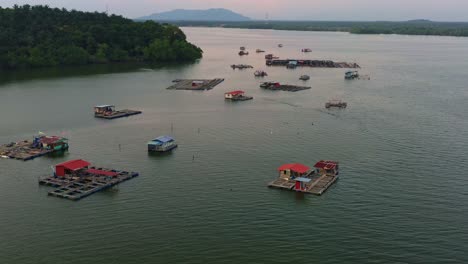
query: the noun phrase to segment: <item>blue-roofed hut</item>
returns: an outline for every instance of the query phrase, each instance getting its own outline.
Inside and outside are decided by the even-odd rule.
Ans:
[[[149,142],[148,143],[148,151],[151,152],[165,152],[170,151],[175,148],[177,147],[176,141],[172,137],[168,136],[161,136]]]

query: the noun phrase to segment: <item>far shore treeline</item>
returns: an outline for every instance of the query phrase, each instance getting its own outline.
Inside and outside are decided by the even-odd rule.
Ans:
[[[130,62],[130,61],[163,62],[194,61],[202,57],[202,50],[186,41],[186,35],[175,25],[161,24],[152,21],[136,22],[119,16],[102,13],[93,13],[53,8],[46,6],[15,6],[11,8],[0,8],[0,68],[9,69],[64,65],[79,65],[97,63]]]
[[[175,21],[167,22],[180,26],[207,27],[242,28],[251,29],[293,30],[300,31],[326,31],[347,32],[355,34],[389,34],[412,35],[456,36],[459,37],[468,37],[468,22],[437,22],[426,20],[411,20],[413,21],[395,22],[378,21],[372,22],[346,21],[256,21],[234,22],[197,21]]]

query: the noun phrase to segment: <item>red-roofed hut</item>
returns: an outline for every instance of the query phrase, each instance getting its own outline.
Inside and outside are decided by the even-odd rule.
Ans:
[[[279,177],[288,180],[292,178],[300,177],[304,176],[308,173],[310,169],[309,167],[302,164],[296,163],[292,163],[290,164],[285,164],[279,167],[278,169],[279,173]]]
[[[90,163],[81,159],[76,159],[78,160],[72,160],[62,163],[56,165],[55,168],[55,175],[58,176],[64,176],[67,174],[72,174],[72,173],[80,170],[85,169],[90,165]]]
[[[339,167],[338,162],[334,161],[324,160],[320,160],[322,161],[317,162],[314,166],[319,174],[325,174],[331,176],[335,176],[339,174]]]

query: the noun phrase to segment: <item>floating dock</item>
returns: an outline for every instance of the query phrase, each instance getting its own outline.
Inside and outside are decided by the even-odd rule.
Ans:
[[[91,167],[88,168],[89,163],[82,160],[73,160],[60,164],[56,165],[56,173],[52,176],[41,178],[38,180],[40,185],[50,186],[56,188],[53,190],[48,192],[48,195],[71,200],[77,201],[98,192],[112,187],[118,184],[136,177],[140,175],[135,172],[131,172]]]
[[[218,78],[216,79],[182,79],[172,80],[175,84],[167,88],[167,89],[172,90],[210,90],[224,81],[224,79],[222,78]]]
[[[240,90],[235,90],[237,91],[233,91],[225,93],[225,99],[231,101],[244,101],[251,100],[254,98],[251,96],[246,96],[244,91]]]
[[[96,118],[111,119],[121,118],[140,114],[142,113],[142,111],[132,110],[127,109],[121,110],[115,110],[115,106],[113,105],[100,105],[94,107],[94,114]]]
[[[280,176],[275,180],[269,183],[268,187],[288,190],[317,195],[321,195],[332,185],[338,180],[338,163],[333,161],[319,161],[314,166],[315,170],[309,171],[309,167],[298,163],[292,164],[285,164],[278,169]]]
[[[13,142],[8,144],[0,145],[0,158],[13,159],[25,161],[31,160],[55,152],[67,150],[69,148],[68,144],[68,140],[65,138],[54,136],[35,136],[32,141],[28,140],[24,140],[19,142]]]
[[[125,109],[123,110],[118,110],[106,115],[102,114],[95,114],[95,116],[96,118],[111,119],[121,118],[130,116],[135,115],[141,114],[143,112],[141,111]]]
[[[294,65],[298,66],[302,66],[320,68],[360,68],[360,66],[356,63],[340,62],[336,62],[328,60],[307,60],[285,59],[271,59],[266,61],[266,65],[269,66],[286,66],[294,64]]]
[[[334,99],[329,101],[325,104],[325,108],[329,109],[329,108],[333,107],[340,108],[345,108],[347,107],[347,103],[340,100]]]
[[[253,66],[244,64],[235,64],[231,65],[231,68],[234,69],[248,69],[253,68]]]
[[[277,82],[265,82],[260,85],[260,87],[268,90],[281,91],[295,92],[303,90],[311,89],[311,87],[307,86],[299,86],[295,85],[281,84]]]

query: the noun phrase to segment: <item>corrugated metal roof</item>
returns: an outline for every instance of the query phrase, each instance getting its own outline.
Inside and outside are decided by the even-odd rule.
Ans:
[[[237,91],[233,91],[225,93],[226,94],[235,95],[242,94],[245,92],[241,90],[235,90]]]
[[[322,160],[318,162],[313,166],[316,168],[326,169],[326,170],[330,169],[334,169],[338,164],[338,162],[334,161],[328,161],[330,160],[324,161],[326,160]]]
[[[165,143],[170,142],[175,140],[172,137],[168,136],[161,136],[157,138],[152,141],[157,141],[163,143]]]
[[[61,137],[55,136],[45,136],[40,138],[40,142],[44,144],[51,144],[61,140],[65,140],[66,139]]]
[[[90,163],[81,159],[76,159],[78,160],[72,160],[62,163],[56,165],[56,167],[58,167],[60,166],[70,170],[76,170],[81,169],[90,165]]]
[[[294,179],[296,181],[308,183],[311,182],[311,179],[302,177],[298,177]]]
[[[293,163],[291,164],[287,164],[283,165],[277,169],[280,171],[287,170],[289,170],[300,173],[306,173],[310,169],[309,167],[302,164],[297,163]]]
[[[91,174],[98,175],[109,176],[113,177],[118,175],[118,173],[116,172],[101,170],[93,169],[89,169],[85,171]]]
[[[97,105],[99,106],[95,106],[95,108],[101,108],[112,107],[116,107],[113,105]]]

